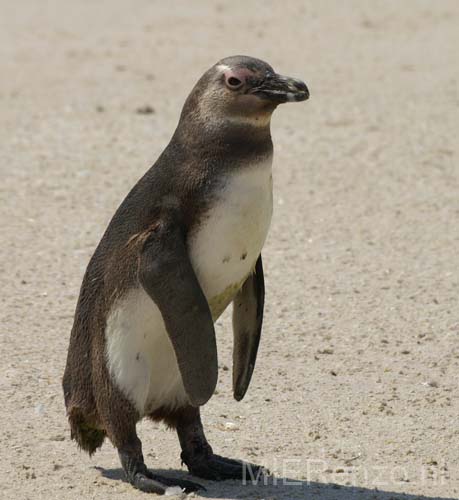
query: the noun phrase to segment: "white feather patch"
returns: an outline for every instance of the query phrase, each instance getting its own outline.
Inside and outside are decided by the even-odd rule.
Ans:
[[[272,179],[271,160],[239,169],[229,175],[223,188],[213,206],[201,224],[189,237],[189,253],[192,264],[205,295],[210,300],[224,292],[227,287],[244,279],[253,268],[264,244],[270,224],[272,212]]]
[[[219,64],[217,67],[218,70],[222,72],[222,73],[226,71],[231,70],[231,67],[225,64]]]

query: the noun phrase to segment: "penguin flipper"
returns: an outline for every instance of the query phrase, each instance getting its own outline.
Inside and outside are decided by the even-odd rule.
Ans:
[[[265,292],[262,259],[260,255],[256,263],[255,270],[247,279],[237,294],[233,302],[233,316],[232,316],[234,340],[233,357],[233,391],[234,397],[238,402],[244,397],[250,382],[254,368],[261,334]]]
[[[152,228],[144,242],[139,261],[139,281],[160,311],[177,359],[185,390],[193,406],[203,405],[210,399],[216,387],[218,372],[217,350],[214,327],[210,308],[190,262],[183,229],[173,220],[163,219]]]

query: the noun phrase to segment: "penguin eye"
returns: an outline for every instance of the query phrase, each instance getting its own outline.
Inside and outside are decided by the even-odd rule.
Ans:
[[[233,90],[236,90],[240,88],[243,84],[243,82],[239,79],[233,76],[229,77],[226,82],[228,87]]]

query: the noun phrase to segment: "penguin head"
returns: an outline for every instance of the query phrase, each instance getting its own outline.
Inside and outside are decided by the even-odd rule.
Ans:
[[[220,60],[203,75],[194,88],[187,100],[181,117],[193,115],[208,125],[216,122],[220,123],[225,122],[257,125],[261,126],[269,124],[270,117],[275,108],[281,103],[303,101],[309,98],[309,92],[305,83],[297,79],[277,74],[270,65],[263,61],[252,57],[244,56],[232,56]]]
[[[267,102],[272,106],[287,102],[303,101],[309,98],[309,92],[307,86],[303,81],[293,78],[280,75],[276,73],[270,65],[263,61],[255,58],[244,56],[233,56],[221,60],[214,67],[217,73],[221,73],[220,81],[229,92],[229,99],[233,98],[237,100],[238,96],[254,97],[260,101],[259,105],[266,105]]]

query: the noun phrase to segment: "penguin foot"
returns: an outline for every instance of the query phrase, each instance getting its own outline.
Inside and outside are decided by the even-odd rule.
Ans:
[[[139,473],[135,475],[133,486],[142,491],[150,493],[157,493],[161,495],[176,495],[180,493],[192,493],[193,491],[204,490],[206,489],[200,484],[184,480],[186,479],[176,479],[168,477],[160,476],[147,470],[145,474]]]
[[[200,408],[188,407],[183,410],[177,425],[177,431],[182,450],[181,456],[182,462],[186,464],[191,474],[202,478],[218,481],[234,479],[242,481],[244,484],[248,482],[257,483],[261,478],[266,479],[270,474],[268,470],[260,466],[250,463],[222,457],[213,453],[212,447],[210,446],[205,437],[200,416]]]
[[[149,493],[155,493],[161,495],[177,495],[183,493],[188,493],[206,489],[201,485],[187,480],[177,479],[161,476],[149,470],[145,465],[142,458],[138,457],[129,453],[120,452],[119,454],[126,477],[130,484],[141,491]]]
[[[269,475],[269,471],[263,467],[250,463],[223,457],[215,454],[200,456],[195,456],[191,459],[182,453],[181,457],[183,461],[187,466],[191,474],[206,479],[220,481],[232,479],[240,480],[249,482],[255,482]]]
[[[177,495],[181,493],[189,493],[205,489],[202,485],[190,481],[166,477],[155,474],[148,470],[141,472],[137,472],[132,479],[129,479],[130,483],[136,488],[144,492],[150,493],[154,493],[162,495]]]

